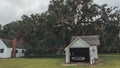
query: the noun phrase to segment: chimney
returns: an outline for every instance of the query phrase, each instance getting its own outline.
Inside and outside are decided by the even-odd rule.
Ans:
[[[12,42],[12,58],[15,58],[16,56],[16,41],[17,41],[15,37]]]
[[[23,43],[22,37],[20,40],[20,43]]]

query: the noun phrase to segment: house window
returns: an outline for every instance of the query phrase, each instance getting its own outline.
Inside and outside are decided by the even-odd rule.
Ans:
[[[4,49],[0,49],[0,53],[4,53]]]
[[[22,53],[25,53],[24,49],[23,51],[22,49]]]
[[[18,53],[18,50],[16,50],[16,53]]]

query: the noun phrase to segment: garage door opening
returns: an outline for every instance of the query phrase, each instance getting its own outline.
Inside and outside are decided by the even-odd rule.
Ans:
[[[70,52],[71,54],[70,58],[70,62],[90,62],[90,57],[89,48],[70,48]]]

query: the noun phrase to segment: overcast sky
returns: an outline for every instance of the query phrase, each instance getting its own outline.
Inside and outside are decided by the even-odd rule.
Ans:
[[[0,0],[0,24],[4,25],[11,22],[11,21],[18,20],[19,20],[22,15],[24,14],[29,15],[33,13],[33,14],[38,13],[40,13],[46,11],[48,7],[49,3],[50,0]],[[106,3],[110,6],[120,6],[120,0],[94,0],[95,3],[101,4]]]

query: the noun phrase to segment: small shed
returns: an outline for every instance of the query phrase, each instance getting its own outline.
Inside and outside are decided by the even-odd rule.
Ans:
[[[71,40],[71,43],[64,49],[65,51],[65,63],[68,63],[66,64],[73,62],[86,62],[92,64],[94,64],[96,62],[94,61],[98,59],[98,55],[97,46],[100,44],[98,35],[91,35],[89,36],[73,36]]]

